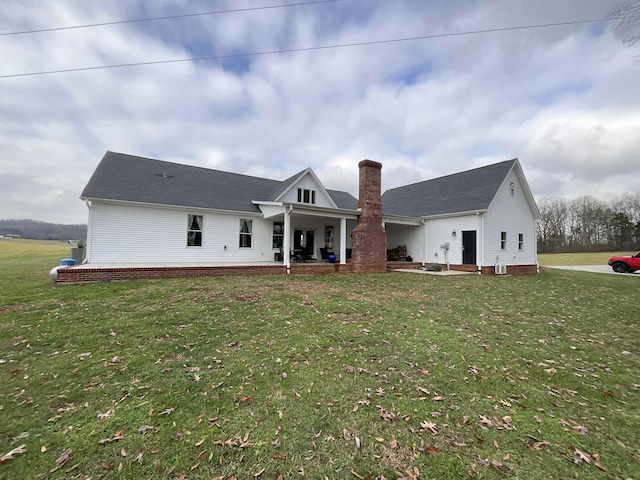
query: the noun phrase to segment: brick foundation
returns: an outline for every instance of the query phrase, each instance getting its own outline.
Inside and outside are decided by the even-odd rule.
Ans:
[[[506,275],[521,275],[536,274],[538,273],[538,269],[537,265],[534,264],[530,265],[508,265]],[[482,274],[495,275],[495,270],[494,266],[488,266],[482,267]]]
[[[128,267],[106,268],[88,268],[84,266],[61,268],[57,270],[57,284],[83,283],[113,281],[142,280],[181,278],[215,277],[245,275],[287,275],[287,268],[283,265],[259,265],[257,266],[211,266],[175,267],[168,266],[158,267]],[[320,275],[352,272],[351,264],[308,263],[291,265],[290,274],[301,275]]]
[[[507,265],[507,275],[521,275],[534,274],[538,273],[538,269],[537,265],[534,264],[530,265]],[[478,272],[478,267],[475,265],[458,265],[450,264],[450,270],[469,272]],[[480,273],[487,275],[495,275],[495,267],[493,266],[485,266],[481,267]]]

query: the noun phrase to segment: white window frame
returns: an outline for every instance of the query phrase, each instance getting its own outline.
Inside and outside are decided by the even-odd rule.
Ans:
[[[297,199],[298,203],[312,204],[316,204],[316,191],[311,189],[298,188],[297,195]]]
[[[273,222],[272,231],[272,249],[279,250],[283,249],[284,245],[284,222]],[[279,228],[279,233],[278,231]]]
[[[203,244],[203,229],[204,215],[188,214],[187,223],[187,248],[202,248]],[[200,228],[193,228],[195,219],[195,226]]]
[[[502,231],[501,234],[500,242],[501,250],[507,250],[507,233],[506,231]]]
[[[240,219],[239,244],[239,248],[252,248],[253,243],[252,240],[253,231],[252,226],[252,219]]]

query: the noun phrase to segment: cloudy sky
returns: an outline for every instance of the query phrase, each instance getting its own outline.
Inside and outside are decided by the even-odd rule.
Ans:
[[[615,0],[342,0],[311,4],[309,0],[140,0],[109,2],[23,0],[3,3],[0,19],[0,200],[0,218],[28,218],[61,223],[86,223],[88,210],[78,197],[101,158],[108,150],[282,180],[310,165],[327,188],[342,189],[357,195],[357,163],[366,158],[382,162],[384,189],[519,157],[535,197],[592,195],[607,200],[626,192],[640,193],[640,63],[633,63],[640,47],[627,48],[605,22],[456,35],[446,34],[605,18]],[[21,74],[184,59],[225,56],[220,59],[21,76]],[[241,9],[245,11],[72,29],[62,27]],[[245,54],[413,38],[430,37],[416,40],[249,56]],[[55,31],[6,35],[43,28]],[[297,4],[281,8],[258,8]]]

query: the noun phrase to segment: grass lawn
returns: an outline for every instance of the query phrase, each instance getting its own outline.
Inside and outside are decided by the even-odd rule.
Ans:
[[[538,254],[538,260],[540,265],[545,266],[568,266],[591,265],[606,265],[610,257],[614,255],[632,255],[637,252],[596,252],[594,253],[570,253],[548,254]]]
[[[519,277],[475,276],[437,277],[402,273],[355,275],[210,278],[54,286],[47,271],[68,255],[68,246],[36,244],[19,252],[11,242],[0,243],[0,478],[15,479],[307,479],[436,479],[459,478],[510,479],[640,479],[640,342],[637,281],[626,277],[544,269],[540,275]]]

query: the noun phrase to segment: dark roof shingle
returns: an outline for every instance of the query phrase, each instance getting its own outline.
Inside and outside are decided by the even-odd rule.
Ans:
[[[282,191],[284,182],[169,162],[107,151],[82,193],[80,198],[125,201],[144,203],[259,213],[259,208],[251,201],[258,200],[270,201],[275,199],[274,193]],[[331,191],[331,196],[339,208],[356,208],[357,200],[348,193]]]
[[[514,159],[479,168],[388,190],[382,196],[383,214],[413,217],[418,217],[486,210],[495,196],[506,176],[511,170],[518,159]]]

